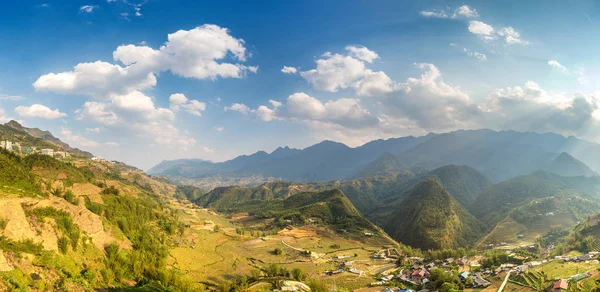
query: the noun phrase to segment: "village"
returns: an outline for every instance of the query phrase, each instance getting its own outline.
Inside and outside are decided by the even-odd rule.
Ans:
[[[356,260],[350,255],[335,255],[328,260],[336,265],[338,269],[324,272],[326,277],[334,277],[345,273],[357,275],[359,277],[373,277],[374,281],[369,284],[369,288],[363,291],[380,291],[384,292],[397,291],[415,291],[420,292],[435,291],[432,282],[439,271],[456,276],[465,288],[479,291],[489,287],[492,283],[488,278],[495,277],[504,277],[504,282],[497,291],[502,291],[510,277],[521,275],[532,269],[552,262],[567,263],[583,263],[593,265],[600,264],[598,258],[600,252],[591,252],[583,255],[573,256],[558,256],[547,259],[530,261],[526,258],[507,251],[509,262],[503,263],[496,267],[482,264],[485,259],[481,256],[454,258],[447,258],[443,260],[428,260],[422,257],[405,257],[395,248],[387,248],[373,254],[369,260]],[[576,283],[591,276],[590,272],[580,272],[563,278],[554,278],[553,292],[567,291],[570,284],[576,285]],[[375,273],[366,271],[359,268],[375,262],[379,264],[386,263],[393,263],[398,264],[384,270],[380,270]]]
[[[19,154],[23,155],[38,154],[47,155],[56,158],[62,159],[67,158],[72,156],[71,152],[64,151],[60,151],[49,148],[39,148],[35,146],[22,146],[21,143],[7,140],[2,140],[4,141],[0,141],[0,148],[9,151]],[[90,160],[99,161],[105,160],[103,158],[98,156],[94,156]]]

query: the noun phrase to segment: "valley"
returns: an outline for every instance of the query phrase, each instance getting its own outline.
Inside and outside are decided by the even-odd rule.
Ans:
[[[264,291],[294,289],[305,291],[382,291],[386,289],[495,291],[504,284],[504,291],[534,291],[553,285],[556,278],[571,279],[567,285],[585,291],[594,291],[600,276],[597,271],[600,236],[597,226],[600,210],[600,179],[585,165],[566,154],[559,154],[549,167],[500,181],[489,178],[472,166],[450,164],[431,169],[413,166],[399,169],[403,164],[382,162],[399,156],[385,155],[365,164],[365,171],[345,179],[327,181],[295,182],[277,180],[255,184],[215,187],[208,191],[196,186],[173,183],[169,177],[148,175],[140,170],[122,163],[70,152],[54,139],[48,141],[31,136],[27,130],[1,127],[21,147],[21,151],[0,149],[0,183],[0,290],[43,291],[47,290],[84,291],[107,289],[130,291]],[[23,147],[33,147],[32,143],[71,153],[66,156],[22,152]],[[568,170],[573,176],[551,172],[550,168]]]

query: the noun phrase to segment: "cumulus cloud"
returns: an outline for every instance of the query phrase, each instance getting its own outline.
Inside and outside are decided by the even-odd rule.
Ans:
[[[119,46],[113,53],[113,58],[124,66],[101,61],[90,63],[82,63],[75,66],[73,71],[58,73],[49,73],[38,78],[33,85],[36,90],[53,92],[65,94],[79,94],[88,95],[99,99],[105,98],[111,93],[121,94],[136,90],[144,90],[156,85],[156,74],[162,71],[170,71],[177,75],[189,78],[201,79],[230,78],[240,78],[244,76],[246,71],[255,72],[257,67],[223,61],[229,58],[242,62],[246,60],[247,55],[243,40],[231,36],[228,29],[209,24],[189,30],[181,30],[168,35],[168,41],[157,50],[147,46],[129,45]]]
[[[182,109],[191,114],[197,116],[201,116],[201,112],[206,109],[206,103],[195,100],[189,100],[185,95],[180,93],[175,93],[177,94],[173,94],[169,97],[170,103],[170,107],[172,111],[176,112]]]
[[[269,102],[274,108],[278,108],[278,107],[282,106],[282,103],[278,101],[273,100],[269,100]]]
[[[566,135],[579,134],[593,126],[597,126],[596,116],[598,111],[597,96],[590,94],[586,95],[582,93],[569,94],[548,92],[532,81],[528,81],[524,86],[518,86],[495,90],[488,95],[486,102],[481,108],[486,111],[487,119],[495,126],[502,129],[512,129],[524,131],[550,131]]]
[[[460,16],[467,18],[477,18],[480,16],[479,15],[475,9],[473,9],[466,5],[463,5],[458,8],[455,11],[453,15],[453,18],[462,17]]]
[[[427,64],[423,63],[414,65],[423,71],[419,78],[408,78],[405,83],[399,84],[396,90],[384,96],[382,100],[383,109],[383,113],[389,120],[398,119],[408,119],[423,129],[435,130],[439,131],[442,130],[460,128],[470,128],[474,120],[479,114],[478,108],[470,98],[460,87],[451,85],[445,82],[439,69],[434,64]]]
[[[383,92],[390,92],[392,86],[390,78],[382,71],[375,72],[367,68],[365,62],[369,63],[380,57],[374,52],[369,50],[365,47],[347,46],[348,55],[334,54],[328,52],[322,55],[322,59],[316,61],[317,67],[311,70],[300,72],[300,75],[316,89],[332,92],[336,92],[340,89],[353,88],[359,96],[369,96]]]
[[[520,33],[518,32],[511,26],[496,28],[488,24],[481,21],[472,20],[469,21],[468,30],[472,33],[476,35],[483,40],[488,41],[495,40],[499,38],[504,39],[505,44],[509,45],[516,44],[526,45],[528,42],[521,39]]]
[[[297,72],[297,68],[294,67],[284,66],[283,67],[281,70],[282,73],[287,74],[296,74]]]
[[[81,108],[75,111],[76,118],[81,120],[85,119],[94,121],[104,125],[124,127],[153,138],[157,144],[180,145],[184,148],[194,144],[195,140],[186,136],[187,134],[177,129],[173,124],[175,111],[184,111],[199,116],[206,108],[206,104],[196,100],[190,100],[183,96],[176,96],[170,105],[171,109],[156,107],[152,98],[143,93],[157,84],[157,76],[160,72],[169,71],[178,76],[197,79],[241,78],[249,72],[257,73],[258,67],[243,65],[249,55],[246,50],[244,40],[232,36],[227,28],[223,28],[216,25],[207,24],[190,30],[180,30],[168,35],[167,40],[160,48],[155,49],[146,45],[124,45],[117,47],[112,56],[117,64],[101,61],[77,64],[71,71],[45,74],[39,77],[32,86],[38,91],[46,91],[63,94],[87,95],[95,99],[85,103]],[[186,99],[181,104],[182,97]]]
[[[357,59],[370,63],[372,63],[374,60],[379,58],[379,56],[376,52],[372,51],[367,48],[363,46],[347,46],[344,48],[348,51],[349,55]]]
[[[204,146],[203,149],[205,152],[212,153],[214,152],[214,150],[206,146]]]
[[[487,56],[485,54],[469,50],[470,49],[464,48],[463,52],[464,51],[469,57],[472,57],[478,59],[482,61],[486,61],[487,60]]]
[[[29,117],[46,119],[50,120],[68,116],[66,114],[61,112],[57,109],[53,110],[44,105],[38,104],[34,104],[28,107],[26,106],[19,106],[14,109],[16,113],[23,117]]]
[[[65,141],[72,145],[79,147],[86,148],[92,148],[102,146],[115,147],[119,144],[115,142],[106,142],[102,143],[91,140],[84,137],[80,135],[74,134],[69,128],[61,127],[61,138]]]
[[[250,108],[244,104],[240,103],[234,103],[230,106],[225,106],[224,109],[226,111],[236,111],[244,114],[248,114],[250,112]]]
[[[548,63],[550,66],[559,70],[564,73],[566,73],[568,72],[567,68],[558,62],[559,61],[553,60],[549,60]]]

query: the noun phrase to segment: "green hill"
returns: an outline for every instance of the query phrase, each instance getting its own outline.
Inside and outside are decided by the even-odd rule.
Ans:
[[[394,207],[394,211],[383,226],[384,230],[396,240],[406,244],[424,249],[440,249],[464,247],[473,244],[486,232],[484,226],[453,198],[436,178],[428,178],[412,188],[406,197],[401,203]]]
[[[469,208],[470,212],[488,226],[492,227],[502,220],[514,209],[535,199],[557,196],[579,195],[583,197],[598,201],[600,192],[600,180],[595,177],[564,177],[551,173],[542,171],[538,171],[529,175],[521,176],[487,187],[471,205]]]

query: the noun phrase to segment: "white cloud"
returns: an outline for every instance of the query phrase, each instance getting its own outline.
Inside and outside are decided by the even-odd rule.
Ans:
[[[255,113],[259,120],[267,121],[267,122],[277,118],[275,110],[269,108],[263,105],[260,105],[255,112]]]
[[[222,132],[224,129],[224,127],[217,127],[214,129],[220,132]]]
[[[372,51],[367,48],[363,46],[357,47],[359,46],[346,46],[345,48],[349,53],[349,55],[357,59],[370,63],[372,63],[374,60],[379,58],[379,56],[376,52]]]
[[[195,100],[188,100],[186,96],[180,93],[175,93],[177,94],[173,94],[169,97],[170,103],[170,107],[172,111],[176,112],[182,109],[189,113],[193,115],[201,116],[201,112],[206,109],[206,103]]]
[[[269,103],[275,108],[281,107],[282,105],[282,103],[278,101],[273,100],[269,100]]]
[[[206,146],[204,146],[203,149],[204,151],[210,153],[214,153],[214,150]]]
[[[147,46],[127,45],[119,46],[113,53],[113,58],[125,66],[99,61],[91,63],[82,63],[75,66],[73,71],[58,73],[51,73],[41,76],[34,84],[34,88],[39,91],[47,91],[65,94],[79,94],[88,95],[98,99],[106,99],[112,93],[123,94],[131,91],[147,89],[156,85],[156,74],[162,71],[170,71],[177,75],[189,78],[203,79],[228,78],[242,78],[247,71],[254,72],[258,69],[254,66],[246,66],[236,63],[218,62],[225,59],[231,55],[236,61],[245,61],[247,56],[243,40],[235,38],[229,35],[229,30],[215,25],[206,25],[189,30],[180,30],[168,36],[168,41],[157,50]]]
[[[105,129],[101,127],[97,127],[95,128],[86,128],[85,131],[87,133],[99,133],[103,131]]]
[[[499,38],[503,38],[506,44],[508,45],[517,44],[526,45],[529,43],[526,41],[521,39],[520,33],[516,31],[512,26],[496,28],[492,26],[483,22],[473,20],[469,22],[468,30],[482,39],[486,41],[495,40]]]
[[[236,111],[244,114],[248,114],[250,112],[250,108],[245,105],[245,104],[238,103],[234,103],[230,106],[225,106],[224,109],[226,111]]]
[[[387,123],[392,125],[409,122],[420,128],[437,131],[460,128],[471,128],[474,118],[479,115],[477,107],[467,94],[459,87],[448,84],[443,80],[440,70],[432,64],[415,64],[422,72],[420,78],[408,78],[406,82],[399,84],[394,91],[384,96],[381,101],[383,114]]]
[[[464,48],[464,50],[463,50],[469,57],[473,57],[482,61],[486,61],[487,60],[487,56],[485,54],[473,51],[468,50],[470,49]]]
[[[85,102],[83,106],[75,111],[76,119],[81,120],[88,119],[104,125],[114,125],[120,122],[119,116],[111,109],[109,104],[98,102],[92,101],[88,101],[90,102]]]
[[[558,62],[559,61],[553,60],[549,60],[548,63],[550,66],[559,70],[564,73],[566,73],[568,72],[567,68]]]
[[[66,114],[61,112],[57,109],[53,110],[43,105],[39,104],[34,104],[28,107],[24,106],[19,106],[14,109],[16,113],[23,117],[29,117],[46,119],[50,120],[68,116]]]
[[[480,16],[479,15],[475,9],[471,9],[470,7],[466,5],[463,5],[458,8],[455,11],[452,17],[455,18],[459,17],[460,16],[467,18],[477,18]]]
[[[5,112],[3,108],[0,108],[0,123],[6,123],[13,119],[9,117],[8,117]]]
[[[364,47],[347,46],[346,49],[349,53],[349,55],[332,54],[328,52],[322,55],[322,59],[317,59],[317,68],[310,70],[301,72],[300,75],[312,85],[316,89],[332,92],[336,92],[340,89],[353,88],[361,96],[369,96],[383,92],[389,92],[392,86],[391,81],[387,75],[383,72],[374,72],[366,67],[365,62],[370,62],[379,57],[375,52],[371,51]]]
[[[453,12],[448,8],[441,10],[432,10],[420,11],[420,15],[429,18],[443,18],[441,19],[450,18],[454,19],[459,18],[477,18],[480,16],[475,9],[473,9],[466,5],[462,5],[456,9]]]
[[[472,33],[475,34],[484,39],[487,40],[495,39],[496,37],[494,31],[495,31],[493,27],[483,22],[473,20],[469,22],[468,30]]]
[[[77,64],[72,71],[57,73],[49,73],[41,76],[32,84],[37,91],[46,91],[64,94],[88,95],[96,101],[88,101],[79,109],[74,112],[79,120],[91,120],[106,126],[124,128],[143,137],[151,137],[156,144],[185,148],[195,144],[195,140],[174,126],[174,110],[156,107],[152,98],[146,95],[144,91],[156,85],[157,81],[156,77],[160,72],[169,71],[178,76],[197,79],[241,78],[248,72],[257,72],[258,67],[242,65],[249,55],[246,50],[243,40],[230,35],[228,29],[208,24],[189,30],[180,30],[168,35],[168,40],[158,50],[144,45],[121,45],[113,53],[113,59],[122,64],[113,64],[101,61]],[[176,110],[182,110],[198,116],[206,109],[206,103],[186,99],[186,103],[170,105]],[[138,13],[142,5],[132,4]]]
[[[282,73],[287,74],[296,74],[297,72],[297,68],[294,67],[284,66],[283,67],[281,70]]]
[[[91,140],[79,135],[73,133],[70,129],[63,127],[61,130],[61,138],[68,143],[77,147],[88,148],[100,147],[101,146],[117,147],[119,143],[113,142],[108,142],[102,143]]]
[[[25,97],[17,95],[12,95],[0,94],[0,101],[16,101],[21,100]]]
[[[79,94],[88,95],[98,99],[107,99],[111,93],[122,94],[137,90],[143,90],[155,86],[157,81],[155,75],[151,72],[138,70],[138,67],[131,66],[127,67],[123,67],[100,61],[92,63],[81,63],[75,66],[73,71],[58,73],[51,73],[44,75],[37,79],[33,85],[36,90],[41,91],[48,91],[63,94]]]
[[[99,6],[95,5],[85,5],[80,7],[80,12],[90,13],[94,12],[92,11],[98,7]]]
[[[420,15],[431,18],[447,18],[449,17],[445,10],[440,10],[442,11],[420,11]]]

